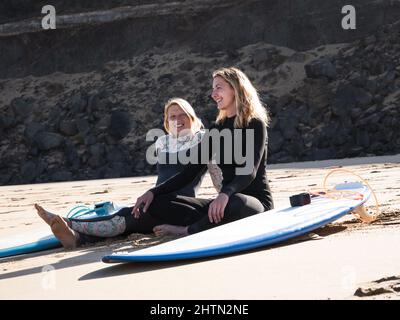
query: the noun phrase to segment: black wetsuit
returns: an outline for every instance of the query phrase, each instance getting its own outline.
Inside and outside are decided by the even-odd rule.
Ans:
[[[260,120],[253,118],[245,129],[239,129],[242,137],[242,151],[246,151],[246,129],[254,130],[254,150],[251,150],[253,157],[246,155],[247,159],[253,159],[251,171],[247,174],[238,175],[236,170],[245,166],[238,164],[233,155],[234,151],[238,146],[236,139],[232,139],[230,145],[220,144],[219,154],[220,158],[217,165],[221,168],[223,179],[221,192],[229,196],[229,200],[224,212],[224,216],[220,224],[229,222],[272,209],[273,202],[266,173],[267,143],[267,132],[265,124]],[[208,208],[213,199],[202,199],[172,194],[177,189],[193,180],[199,172],[203,171],[206,164],[188,164],[183,171],[165,182],[160,184],[151,190],[155,197],[148,210],[144,215],[149,215],[168,224],[184,226],[189,226],[188,231],[191,234],[216,226],[216,223],[209,223]],[[225,119],[223,123],[213,126],[220,132],[225,129],[233,133],[235,117]],[[210,136],[204,136],[209,140],[208,158],[211,159],[213,155]],[[226,154],[227,149],[232,155]],[[227,161],[233,159],[232,163]]]
[[[158,186],[185,169],[185,165],[179,163],[173,164],[166,162],[168,163],[158,163],[157,166],[158,177],[156,182],[156,186]],[[203,168],[203,170],[198,173],[194,178],[194,179],[190,181],[178,190],[173,192],[174,194],[192,197],[196,197],[199,188],[207,168]],[[172,153],[160,152],[159,157],[165,157],[168,161],[168,158]]]

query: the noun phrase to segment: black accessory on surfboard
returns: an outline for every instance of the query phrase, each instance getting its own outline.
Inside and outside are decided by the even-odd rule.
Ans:
[[[309,193],[299,193],[301,194],[297,194],[290,197],[290,203],[292,207],[299,206],[303,206],[311,203],[311,197]]]

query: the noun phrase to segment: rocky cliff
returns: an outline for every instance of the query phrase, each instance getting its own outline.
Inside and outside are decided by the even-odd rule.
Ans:
[[[57,11],[57,30],[41,31],[41,7],[49,1],[18,1],[6,0],[1,3],[3,14],[0,19],[6,22],[0,26],[1,51],[0,78],[11,78],[29,75],[44,75],[59,71],[72,73],[92,70],[102,66],[105,62],[126,59],[157,47],[169,52],[186,45],[198,52],[210,52],[235,49],[261,41],[298,50],[306,50],[324,44],[349,42],[367,35],[383,25],[396,21],[400,13],[400,1],[384,0],[355,0],[351,2],[357,8],[357,29],[349,31],[341,28],[342,8],[348,2],[342,1],[251,0],[242,1],[234,0],[225,0],[157,1],[153,0],[139,1],[128,0],[102,1],[76,1],[57,0],[51,1]]]
[[[69,1],[57,0],[52,3],[57,9],[57,30],[40,30],[40,1],[3,1],[0,5],[0,122],[0,184],[9,184],[101,178],[150,174],[156,169],[145,162],[145,152],[150,142],[145,142],[145,134],[149,129],[162,127],[162,106],[169,97],[178,96],[188,99],[207,125],[215,118],[215,106],[209,97],[212,71],[221,66],[234,65],[244,70],[256,85],[271,114],[269,162],[280,162],[345,157],[390,154],[400,152],[400,137],[398,129],[400,92],[400,28],[397,22],[400,10],[399,1],[352,1],[357,10],[357,29],[344,31],[341,27],[341,1],[190,1]]]

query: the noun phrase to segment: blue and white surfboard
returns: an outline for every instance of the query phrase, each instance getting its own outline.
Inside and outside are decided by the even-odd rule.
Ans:
[[[128,253],[117,253],[105,256],[102,261],[106,263],[154,261],[166,261],[201,258],[233,253],[270,245],[304,234],[323,226],[339,218],[365,203],[371,195],[369,189],[360,183],[348,183],[335,186],[336,190],[351,190],[363,195],[358,200],[348,199],[335,200],[331,198],[319,197],[312,198],[311,203],[305,206],[280,208],[262,213],[195,234],[147,248]]]

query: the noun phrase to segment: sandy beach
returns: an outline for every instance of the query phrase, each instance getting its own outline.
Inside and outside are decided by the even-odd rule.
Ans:
[[[325,227],[316,230],[311,234],[294,239],[273,247],[267,247],[238,254],[215,258],[165,263],[144,263],[121,265],[107,265],[100,261],[103,256],[114,251],[136,249],[170,240],[149,235],[132,235],[126,239],[106,242],[69,251],[58,249],[9,258],[0,259],[0,299],[221,299],[400,299],[400,293],[400,200],[400,155],[380,157],[373,157],[273,165],[268,166],[268,175],[276,207],[290,205],[288,196],[321,186],[324,177],[331,169],[339,167],[351,170],[368,180],[377,195],[382,213],[378,220],[370,224],[362,223],[354,216],[348,215]],[[91,204],[98,201],[111,200],[122,204],[131,205],[137,197],[154,184],[155,176],[132,178],[7,186],[0,187],[0,238],[42,227],[43,223],[36,214],[33,204],[38,203],[53,212],[64,213],[78,203]],[[208,175],[202,185],[200,197],[213,197],[215,192]],[[372,211],[375,203],[369,200],[368,206]],[[355,181],[355,177],[346,175],[349,181]]]

